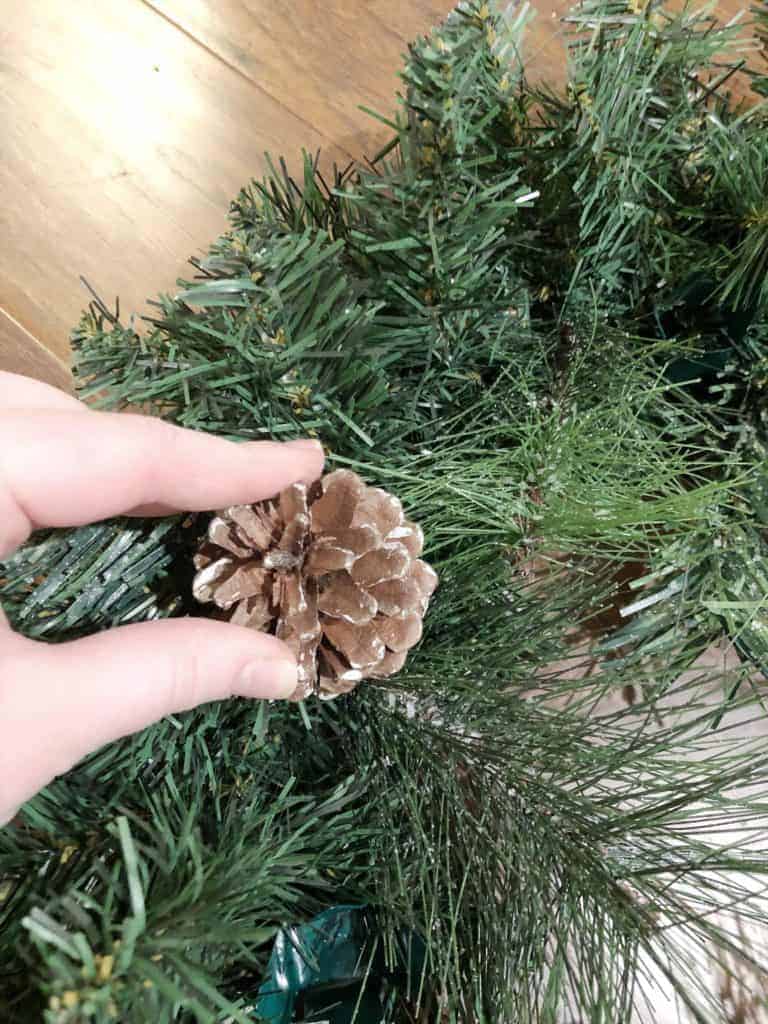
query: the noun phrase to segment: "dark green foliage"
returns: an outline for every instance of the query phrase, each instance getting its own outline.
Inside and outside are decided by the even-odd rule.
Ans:
[[[193,522],[192,517],[184,524],[176,517],[155,523],[123,520],[83,527],[68,534],[50,533],[30,542],[13,560],[13,574],[4,587],[4,606],[15,628],[26,635],[37,638],[69,639],[81,632],[136,620],[143,620],[178,613],[183,609],[186,588],[168,584],[168,575],[178,553],[183,552],[184,560],[178,571],[189,575],[188,547],[183,540]]]
[[[428,1021],[623,1021],[645,995],[638,959],[654,963],[700,1020],[717,1019],[707,977],[693,978],[679,943],[735,945],[709,912],[738,903],[767,864],[763,850],[717,839],[727,826],[751,839],[766,827],[766,754],[717,724],[731,711],[759,715],[738,684],[766,664],[766,478],[768,118],[763,107],[732,109],[727,90],[744,45],[704,14],[609,0],[589,0],[570,16],[572,77],[563,95],[529,83],[521,57],[526,15],[471,1],[410,51],[403,77],[406,93],[391,142],[368,167],[324,175],[308,155],[298,183],[281,167],[243,190],[232,205],[231,228],[140,332],[95,300],[73,336],[80,395],[102,409],[134,407],[235,439],[318,434],[331,458],[397,493],[427,533],[427,555],[442,577],[421,644],[399,677],[331,704],[291,708],[230,701],[178,716],[97,752],[26,805],[18,821],[0,835],[0,1003],[7,1021],[79,1022],[248,1021],[277,930],[344,901],[373,907],[392,966],[402,930],[424,936],[428,964],[418,1001]],[[56,642],[134,619],[191,613],[188,567],[205,520],[179,517],[159,522],[118,521],[42,536],[4,564],[0,595],[17,630]],[[682,673],[725,634],[744,662],[732,671]],[[631,708],[610,699],[624,687],[636,695]]]

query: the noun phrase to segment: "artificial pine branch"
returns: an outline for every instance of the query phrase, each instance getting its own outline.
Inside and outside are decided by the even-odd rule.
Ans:
[[[744,955],[714,911],[730,905],[758,915],[747,896],[765,874],[765,850],[721,842],[717,830],[736,829],[751,841],[765,825],[765,753],[718,723],[724,715],[761,713],[747,680],[764,667],[766,369],[768,301],[763,279],[766,108],[732,109],[727,91],[744,44],[704,13],[612,0],[591,0],[571,14],[571,82],[565,94],[529,83],[523,58],[527,12],[462,1],[446,23],[410,48],[394,139],[365,169],[347,168],[328,180],[308,154],[298,182],[282,163],[236,197],[228,232],[140,329],[96,299],[73,335],[79,395],[101,408],[137,408],[235,439],[319,434],[334,461],[395,492],[426,531],[428,557],[442,577],[421,644],[399,676],[332,704],[291,708],[232,701],[199,708],[98,751],[30,802],[0,837],[1,1004],[9,1021],[212,1021],[249,1020],[276,931],[344,901],[371,906],[390,956],[403,929],[425,941],[426,969],[386,1012],[391,1021],[619,1021],[652,998],[642,965],[653,963],[697,1020],[717,1020],[716,1000],[690,972],[684,943]],[[4,564],[0,593],[17,630],[53,642],[139,618],[202,612],[190,603],[191,556],[206,525],[204,516],[143,523],[118,521],[42,536]],[[724,635],[737,646],[744,663],[716,672],[699,667],[705,649]]]

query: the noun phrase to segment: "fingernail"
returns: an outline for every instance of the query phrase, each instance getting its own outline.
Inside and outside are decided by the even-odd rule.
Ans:
[[[265,660],[250,663],[244,667],[240,675],[238,690],[242,695],[255,698],[286,699],[292,695],[297,685],[297,668],[295,663],[284,658]]]
[[[318,441],[313,439],[299,439],[297,440],[292,440],[284,443],[285,446],[309,452],[314,452],[320,454],[323,452],[322,444]]]

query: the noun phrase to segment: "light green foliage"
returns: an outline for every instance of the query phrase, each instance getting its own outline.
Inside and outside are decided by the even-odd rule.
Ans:
[[[317,434],[330,459],[397,493],[426,531],[428,557],[442,578],[420,645],[399,677],[330,704],[283,708],[230,700],[169,719],[96,753],[25,806],[19,821],[0,834],[0,1002],[9,1021],[247,1021],[275,931],[343,901],[368,903],[379,916],[384,943],[406,927],[427,942],[427,973],[419,982],[426,1020],[477,1022],[624,1021],[646,984],[634,971],[639,952],[655,961],[700,1020],[718,1019],[706,979],[692,979],[670,924],[677,922],[696,943],[734,943],[707,913],[745,896],[737,871],[764,873],[764,851],[719,845],[706,836],[719,827],[765,829],[766,755],[715,729],[748,672],[768,664],[765,461],[768,354],[765,209],[768,125],[764,107],[731,110],[726,91],[744,45],[704,14],[609,0],[590,0],[571,15],[571,79],[564,94],[529,84],[522,55],[528,13],[465,1],[444,25],[411,48],[403,75],[405,94],[390,142],[369,166],[325,177],[307,155],[299,183],[282,166],[244,188],[231,207],[231,227],[140,332],[95,300],[73,335],[80,396],[101,408],[135,407],[237,440]],[[190,561],[206,517],[178,517],[157,523],[121,520],[38,537],[4,565],[0,595],[17,630],[54,642],[136,619],[201,612],[189,600]],[[703,671],[675,682],[724,633],[738,647],[744,666],[714,678]],[[671,688],[687,707],[687,723],[655,725]],[[622,711],[600,711],[599,698],[632,686],[637,702]],[[403,992],[392,1021],[413,1021],[417,992]],[[630,587],[618,591],[617,572],[627,562],[637,567]]]

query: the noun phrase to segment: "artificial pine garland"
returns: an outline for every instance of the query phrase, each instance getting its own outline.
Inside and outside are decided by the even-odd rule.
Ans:
[[[307,157],[301,184],[282,171],[244,189],[231,207],[231,228],[141,333],[95,300],[73,336],[79,395],[101,409],[135,407],[238,440],[317,433],[332,463],[398,495],[425,532],[428,557],[441,577],[421,640],[400,673],[327,703],[271,705],[234,701],[201,707],[99,751],[31,801],[0,837],[0,1001],[7,1021],[252,1021],[280,929],[305,927],[342,906],[365,908],[364,963],[384,964],[377,1015],[385,1021],[623,1021],[645,1005],[652,963],[695,1020],[721,1020],[717,991],[688,971],[686,941],[714,961],[740,944],[713,911],[736,904],[765,915],[748,897],[768,867],[763,851],[711,837],[718,828],[765,829],[768,754],[724,726],[736,709],[760,706],[761,673],[768,663],[768,484],[765,471],[768,364],[768,113],[758,101],[768,79],[742,37],[704,12],[617,0],[587,0],[570,15],[570,82],[564,93],[528,82],[520,55],[528,11],[469,1],[410,51],[403,77],[406,92],[392,142],[369,165],[327,176]],[[0,595],[15,629],[55,642],[137,619],[201,613],[192,596],[192,557],[209,525],[203,516],[114,522],[40,535],[4,565]],[[723,636],[741,658],[727,669],[706,673],[700,656]],[[752,87],[754,103],[738,105],[728,92],[739,74]],[[619,711],[608,699],[623,690],[634,700]],[[686,716],[669,719],[669,701],[686,704]],[[402,943],[419,945],[418,969]]]

